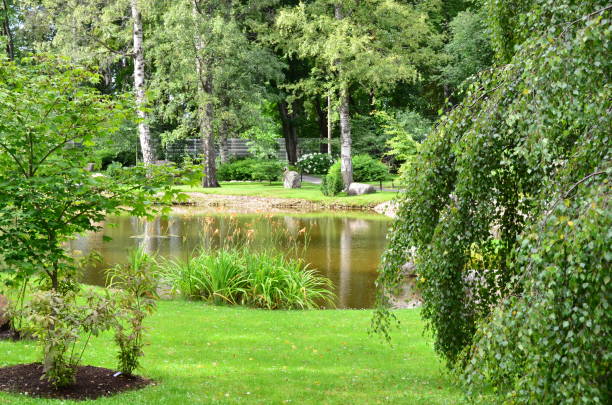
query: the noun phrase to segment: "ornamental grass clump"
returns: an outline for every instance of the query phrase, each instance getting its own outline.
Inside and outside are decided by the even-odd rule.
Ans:
[[[234,248],[213,252],[202,252],[198,255],[183,261],[169,261],[162,265],[160,269],[163,280],[171,286],[173,292],[185,298],[203,300],[213,304],[244,305],[258,308],[275,309],[312,309],[332,304],[334,296],[330,280],[319,275],[300,260],[285,257],[282,253],[269,250],[257,252],[247,249]]]

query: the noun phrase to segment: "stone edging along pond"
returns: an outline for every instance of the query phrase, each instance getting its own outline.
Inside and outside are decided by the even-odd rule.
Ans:
[[[310,211],[327,210],[350,211],[374,211],[387,216],[394,217],[395,211],[395,204],[391,201],[376,204],[364,205],[357,205],[338,203],[325,204],[301,199],[248,196],[208,194],[195,192],[186,192],[189,198],[188,202],[176,205],[190,205],[208,207],[222,207],[227,210],[246,213],[251,212],[286,212],[287,210],[296,211]]]

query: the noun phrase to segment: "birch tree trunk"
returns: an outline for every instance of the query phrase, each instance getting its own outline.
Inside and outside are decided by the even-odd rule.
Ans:
[[[344,85],[340,92],[340,102],[339,113],[340,117],[341,147],[340,155],[341,159],[341,173],[345,187],[347,190],[349,186],[353,181],[352,152],[351,150],[352,142],[349,109],[349,97],[347,85]]]
[[[134,87],[136,102],[136,111],[139,119],[138,128],[141,149],[145,166],[155,163],[155,152],[152,141],[149,126],[146,120],[147,114],[144,109],[145,103],[145,70],[143,40],[143,31],[141,15],[138,5],[138,0],[131,0],[131,8],[133,24],[133,49],[134,71]]]
[[[332,154],[332,133],[333,129],[332,124],[332,115],[331,96],[328,95],[327,98],[327,152],[330,157]]]
[[[345,189],[347,189],[353,181],[352,154],[351,149],[352,142],[351,133],[349,107],[349,91],[347,83],[342,83],[339,96],[340,100],[339,112],[340,118],[340,131],[341,135],[340,139],[341,143],[340,153],[341,163],[341,173]],[[335,17],[338,21],[343,19],[342,6],[336,3],[334,11],[335,11]],[[336,61],[338,68],[340,78],[341,76],[341,61]]]
[[[195,59],[198,82],[198,92],[203,97],[199,97],[199,106],[198,110],[200,133],[204,150],[203,173],[202,186],[206,188],[220,187],[217,179],[216,170],[216,156],[214,140],[213,121],[214,116],[212,64],[210,58],[204,55],[201,34],[199,32],[195,41],[195,48],[196,52]],[[193,13],[195,23],[200,17],[197,2],[193,2]]]

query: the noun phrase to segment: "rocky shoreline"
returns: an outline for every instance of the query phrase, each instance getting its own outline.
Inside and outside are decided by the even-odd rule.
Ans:
[[[185,203],[177,203],[177,205],[189,205],[216,208],[222,208],[227,211],[254,213],[261,212],[311,211],[333,210],[350,211],[373,211],[394,218],[395,212],[395,205],[391,201],[378,204],[366,205],[364,206],[338,203],[324,204],[301,199],[247,196],[210,194],[195,192],[185,192],[189,200]]]

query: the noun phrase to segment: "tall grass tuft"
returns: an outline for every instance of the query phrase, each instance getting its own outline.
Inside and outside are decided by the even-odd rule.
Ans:
[[[319,275],[300,260],[286,258],[282,253],[270,250],[257,252],[244,248],[222,249],[213,253],[203,252],[185,261],[168,261],[160,266],[160,272],[163,280],[172,286],[173,291],[189,299],[200,299],[216,304],[246,305],[259,308],[274,309],[312,309],[333,304],[332,281]]]

